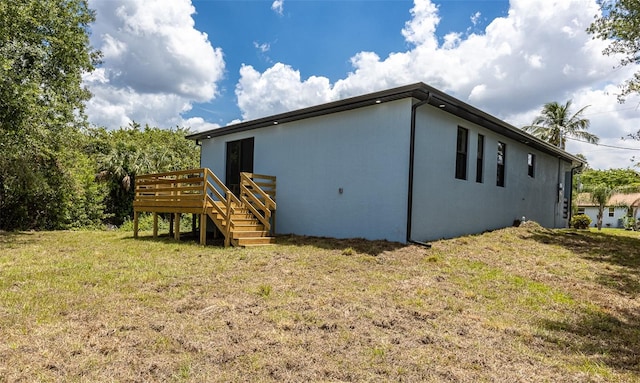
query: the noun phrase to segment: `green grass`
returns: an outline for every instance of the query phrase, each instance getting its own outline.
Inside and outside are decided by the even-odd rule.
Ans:
[[[171,381],[175,382],[230,381],[582,381],[640,382],[640,233],[617,230],[589,231],[549,230],[531,227],[506,229],[480,235],[434,242],[431,249],[385,242],[282,236],[275,246],[246,249],[202,247],[194,243],[150,238],[150,232],[135,241],[128,232],[50,232],[0,233],[0,382],[27,381]]]

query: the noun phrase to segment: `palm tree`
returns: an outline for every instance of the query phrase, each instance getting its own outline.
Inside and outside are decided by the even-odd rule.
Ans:
[[[599,184],[590,189],[591,197],[591,201],[598,205],[597,224],[598,230],[601,230],[604,211],[605,206],[607,205],[611,197],[616,190],[611,188],[604,184]]]
[[[582,108],[571,116],[569,110],[573,102],[569,100],[563,106],[557,102],[552,102],[545,104],[542,110],[542,114],[535,118],[531,125],[522,127],[524,130],[543,140],[544,140],[564,150],[567,136],[576,138],[591,143],[598,144],[599,138],[587,131],[591,121],[581,116],[584,111],[588,106]]]

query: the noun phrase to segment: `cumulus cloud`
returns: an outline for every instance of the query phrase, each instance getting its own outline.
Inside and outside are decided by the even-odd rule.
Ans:
[[[300,72],[293,69],[289,66],[279,63],[259,74],[252,66],[243,65],[240,70],[240,79],[236,89],[239,107],[242,111],[244,120],[254,119],[264,116],[302,108],[312,104],[309,100],[316,100],[312,103],[319,104],[330,101],[332,97],[329,80],[323,77],[312,77],[302,82]]]
[[[607,42],[592,39],[585,31],[599,10],[596,0],[539,1],[511,0],[508,16],[494,19],[481,33],[450,33],[441,44],[435,34],[440,18],[437,7],[429,0],[415,0],[409,18],[401,32],[409,46],[408,51],[393,53],[382,59],[374,52],[358,52],[351,59],[353,70],[334,84],[324,77],[300,78],[300,73],[287,65],[278,63],[259,74],[252,66],[244,66],[240,72],[241,77],[236,87],[239,106],[245,119],[252,118],[420,81],[431,85],[518,126],[528,124],[546,102],[573,99],[575,105],[595,105],[589,111],[602,110],[601,115],[588,116],[592,121],[592,132],[600,136],[603,143],[618,142],[620,137],[640,126],[636,112],[631,118],[622,114],[616,100],[617,85],[637,70],[637,66],[613,70],[618,58],[601,55]],[[608,167],[613,157],[587,153],[586,146],[570,143],[568,149],[575,153],[584,152],[595,167]]]
[[[85,76],[84,81],[94,96],[87,104],[87,113],[92,123],[112,128],[124,125],[133,120],[158,126],[181,125],[185,123],[180,114],[190,110],[193,102],[204,102],[212,100],[218,92],[217,85],[224,75],[224,62],[222,50],[212,46],[206,34],[196,30],[192,15],[195,10],[190,0],[176,0],[168,2],[159,2],[151,0],[90,0],[90,7],[96,10],[96,22],[92,27],[91,44],[103,52],[103,64],[93,73]]]

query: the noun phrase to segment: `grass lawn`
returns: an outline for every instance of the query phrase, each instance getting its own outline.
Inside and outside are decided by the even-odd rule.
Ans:
[[[432,249],[382,242],[280,236],[275,246],[248,249],[222,248],[146,237],[136,240],[124,232],[58,232],[0,233],[0,382],[63,381],[199,382],[260,381],[557,382],[640,382],[640,233],[619,230],[587,231],[552,231],[530,226],[435,242]]]

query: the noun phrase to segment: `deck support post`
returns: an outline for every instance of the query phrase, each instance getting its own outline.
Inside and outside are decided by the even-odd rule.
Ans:
[[[200,244],[204,246],[205,244],[206,246],[206,238],[207,214],[201,214],[200,217],[200,221],[201,219],[200,226]]]
[[[226,200],[226,223],[225,230],[224,247],[229,247],[231,241],[230,237],[232,232],[231,229],[231,216],[232,212],[231,205],[231,193],[227,191]]]
[[[174,230],[175,234],[175,240],[179,241],[180,239],[180,224],[181,214],[179,213],[175,213],[175,226]]]
[[[156,238],[158,235],[158,216],[157,212],[153,212],[153,238]]]
[[[139,213],[138,211],[134,211],[134,238],[138,238],[139,224]]]

